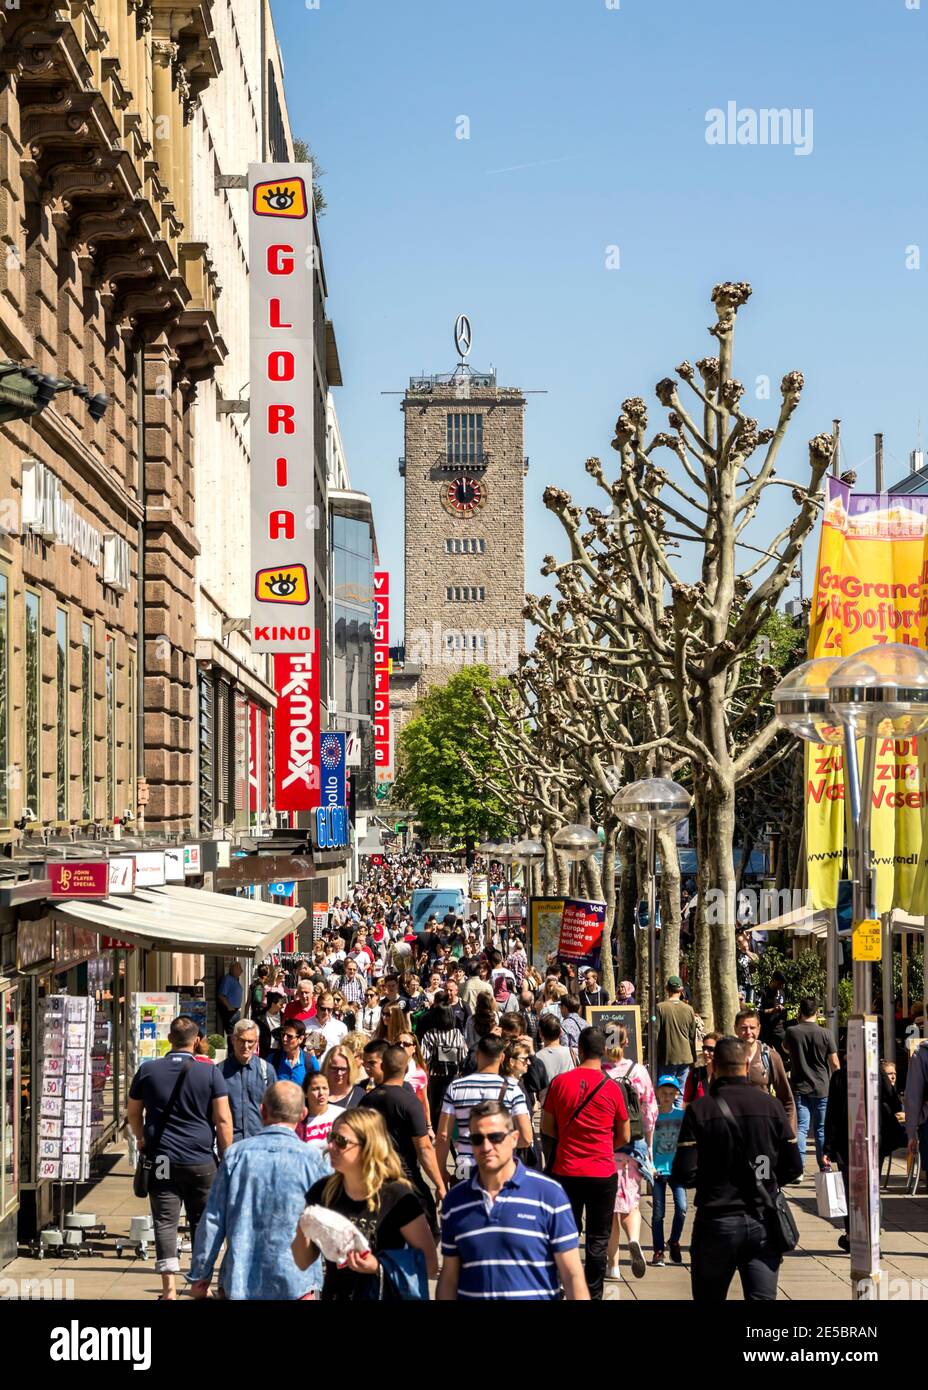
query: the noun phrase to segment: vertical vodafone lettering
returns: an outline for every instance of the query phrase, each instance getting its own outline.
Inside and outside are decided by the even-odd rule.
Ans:
[[[374,570],[374,600],[375,610],[374,633],[374,733],[375,779],[376,785],[383,786],[393,782],[393,767],[389,694],[390,659],[389,652],[389,624],[390,616],[389,571]]]
[[[257,652],[305,652],[312,643],[314,544],[314,382],[313,217],[306,180],[300,175],[301,165],[256,164],[249,167],[251,508],[252,516],[252,648]]]

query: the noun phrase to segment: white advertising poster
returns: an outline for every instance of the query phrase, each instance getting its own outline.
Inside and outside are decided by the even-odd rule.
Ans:
[[[165,856],[164,852],[156,852],[150,851],[137,853],[134,857],[136,862],[136,875],[135,882],[137,888],[162,886],[166,883]]]
[[[136,867],[135,860],[132,856],[116,856],[108,860],[109,878],[108,889],[110,896],[130,895],[134,892]]]
[[[177,882],[183,882],[185,877],[185,854],[183,846],[164,850],[165,868],[165,878],[168,883]]]
[[[314,487],[314,246],[311,169],[307,164],[254,164],[249,166],[249,240],[250,356],[252,649],[257,652],[300,653],[310,649],[313,629],[313,584],[315,528],[326,521],[316,517]]]

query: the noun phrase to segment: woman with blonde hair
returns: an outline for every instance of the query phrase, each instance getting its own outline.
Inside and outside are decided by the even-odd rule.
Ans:
[[[437,1252],[420,1201],[407,1179],[381,1116],[370,1108],[352,1109],[337,1118],[329,1136],[328,1147],[334,1174],[315,1183],[307,1194],[307,1207],[322,1206],[349,1219],[362,1233],[369,1244],[368,1251],[350,1253],[343,1267],[326,1260],[321,1301],[366,1301],[376,1297],[380,1272],[379,1253],[411,1247],[422,1252],[429,1278],[438,1277]],[[298,1225],[290,1250],[299,1269],[306,1270],[321,1254]]]
[[[321,1071],[330,1085],[330,1103],[347,1108],[357,1106],[365,1090],[359,1083],[360,1068],[353,1051],[342,1042],[329,1048],[322,1061]]]

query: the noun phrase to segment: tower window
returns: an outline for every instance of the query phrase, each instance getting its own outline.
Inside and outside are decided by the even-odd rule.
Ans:
[[[484,586],[446,586],[446,602],[484,602],[486,597],[486,590]]]
[[[477,538],[447,538],[445,542],[446,554],[484,554],[486,549],[486,540]]]
[[[447,417],[446,434],[446,456],[448,464],[466,464],[481,463],[483,459],[483,415],[474,413],[449,413]]]

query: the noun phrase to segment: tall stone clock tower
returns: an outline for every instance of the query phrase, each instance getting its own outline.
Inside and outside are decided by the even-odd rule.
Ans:
[[[454,373],[411,378],[401,406],[405,415],[405,454],[399,469],[405,480],[405,651],[407,665],[422,667],[416,696],[467,664],[487,664],[496,676],[513,672],[524,645],[524,480],[528,466],[524,453],[524,396],[520,389],[498,386],[495,371],[474,372],[467,363],[471,336],[470,323],[462,314],[454,329],[460,361]]]

